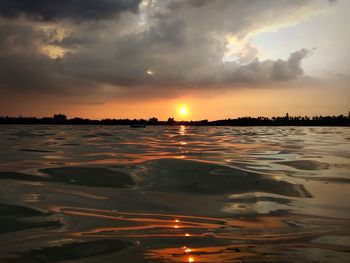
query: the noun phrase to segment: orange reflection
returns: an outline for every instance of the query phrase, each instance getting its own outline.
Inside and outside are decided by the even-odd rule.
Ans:
[[[179,134],[181,135],[185,135],[186,133],[186,126],[182,125],[180,127]]]
[[[105,200],[110,198],[102,196],[101,196],[93,194],[80,191],[67,189],[57,188],[56,188],[51,189],[57,192],[64,193],[65,193],[69,194],[83,197],[98,200]]]
[[[146,258],[154,259],[156,260],[161,258],[164,262],[206,262],[210,263],[217,262],[239,262],[246,257],[257,255],[253,252],[249,251],[244,251],[245,249],[241,247],[230,245],[225,246],[202,247],[191,250],[192,255],[185,252],[180,253],[178,248],[165,248],[157,249],[148,251],[144,254]],[[183,250],[186,247],[182,247]]]
[[[230,218],[226,219],[213,217],[191,216],[171,214],[147,213],[137,213],[108,210],[99,209],[64,206],[51,206],[46,207],[49,210],[77,216],[103,218],[112,220],[125,221],[146,224],[157,224],[165,227],[169,227],[169,220],[173,219],[177,223],[181,222],[181,228],[191,228],[195,227],[197,229],[214,229],[219,228],[224,225],[228,226],[244,228],[266,227],[271,228],[280,228],[289,225],[284,222],[285,218],[282,216],[260,215],[253,218]],[[290,220],[296,220],[301,217],[296,215],[292,217],[288,216]],[[179,227],[176,223],[175,225]]]
[[[281,215],[258,215],[254,217],[226,218],[205,217],[174,214],[156,213],[137,213],[98,209],[75,207],[61,207],[57,206],[50,209],[59,212],[63,215],[69,217],[81,217],[78,219],[93,221],[89,219],[93,217],[98,218],[96,225],[89,225],[88,229],[80,230],[83,232],[74,232],[70,233],[72,236],[120,238],[142,238],[154,240],[158,237],[163,238],[171,238],[168,240],[175,240],[181,244],[168,243],[168,248],[166,244],[162,243],[160,247],[145,248],[143,255],[146,259],[165,262],[231,262],[240,261],[246,257],[255,256],[260,253],[253,248],[257,243],[261,245],[261,241],[272,242],[271,244],[286,241],[300,242],[301,238],[313,237],[316,234],[308,231],[310,230],[286,232],[289,228],[285,222],[286,218]],[[298,220],[299,215],[288,215],[288,220]],[[209,230],[213,235],[205,235]],[[261,229],[268,229],[268,231],[261,231]],[[238,243],[232,244],[231,240]],[[102,221],[103,227],[100,226]],[[190,236],[194,238],[187,238]]]

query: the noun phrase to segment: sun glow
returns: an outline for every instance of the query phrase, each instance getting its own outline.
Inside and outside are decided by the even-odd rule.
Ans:
[[[194,259],[191,255],[188,259],[188,262],[194,262]]]
[[[187,116],[189,112],[187,106],[185,105],[180,105],[178,108],[178,114],[183,117]]]

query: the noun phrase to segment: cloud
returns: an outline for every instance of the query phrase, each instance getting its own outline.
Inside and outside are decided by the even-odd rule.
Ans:
[[[311,52],[306,49],[301,49],[301,50],[291,53],[287,60],[277,59],[279,60],[267,60],[261,61],[257,58],[245,65],[241,65],[234,62],[227,63],[226,70],[221,81],[226,84],[239,83],[252,83],[256,84],[272,83],[276,81],[286,81],[294,79],[303,74],[303,70],[301,67],[301,63],[304,58]]]
[[[66,18],[69,19],[79,20],[94,19],[102,19],[109,18],[124,11],[136,12],[141,0],[65,0],[54,1],[40,0],[31,1],[25,0],[2,0],[0,3],[0,15],[9,18],[17,17],[23,14],[33,19],[44,21],[52,21]]]
[[[301,65],[302,59],[304,59],[310,52],[310,51],[306,49],[301,49],[301,50],[291,53],[288,59],[289,60],[284,61],[280,59],[276,61],[273,63],[271,75],[272,79],[281,80],[286,80],[295,78],[299,75],[303,75],[303,68],[302,70]]]
[[[42,53],[41,48],[43,43],[51,42],[51,37],[41,30],[37,30],[30,25],[23,25],[12,23],[7,24],[0,24],[0,91],[11,91],[15,93],[19,92],[26,93],[40,93],[71,94],[82,91],[74,88],[82,86],[91,87],[89,81],[72,76],[66,76],[62,70],[59,59],[52,59],[46,54]]]
[[[8,91],[34,92],[66,95],[79,94],[83,96],[105,95],[126,96],[174,96],[190,89],[199,93],[219,88],[232,89],[241,84],[252,84],[256,85],[293,80],[303,75],[302,62],[310,53],[306,48],[291,53],[288,59],[274,59],[258,60],[258,50],[249,41],[247,36],[264,28],[304,16],[307,10],[315,10],[315,1],[290,1],[286,0],[274,1],[196,1],[145,1],[139,6],[139,1],[87,0],[35,1],[5,0],[0,2],[0,15],[7,18],[0,20],[0,89]],[[238,39],[245,39],[245,44],[237,53],[238,59],[234,61],[223,61],[228,51],[228,39],[231,35]],[[57,49],[61,51],[57,56],[50,56],[48,51]],[[25,18],[17,19],[20,14],[25,14]],[[140,13],[136,12],[140,6]],[[150,70],[154,74],[147,74]]]

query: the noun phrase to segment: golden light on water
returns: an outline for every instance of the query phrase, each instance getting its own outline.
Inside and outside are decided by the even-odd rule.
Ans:
[[[186,126],[182,125],[181,125],[179,129],[179,133],[182,137],[183,136],[186,134]]]

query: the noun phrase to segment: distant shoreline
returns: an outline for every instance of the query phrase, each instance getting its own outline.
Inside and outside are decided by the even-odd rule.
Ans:
[[[198,126],[335,126],[346,127],[350,126],[350,112],[348,116],[341,115],[335,116],[315,116],[311,117],[305,116],[290,116],[287,114],[282,117],[242,117],[234,119],[227,119],[211,121],[206,120],[190,121],[177,121],[173,118],[170,118],[166,121],[160,121],[154,117],[147,120],[143,119],[112,119],[94,120],[79,118],[68,119],[64,114],[57,114],[52,117],[45,117],[41,118],[33,117],[0,117],[0,124],[10,124],[33,125],[135,125],[164,126],[175,125]]]

